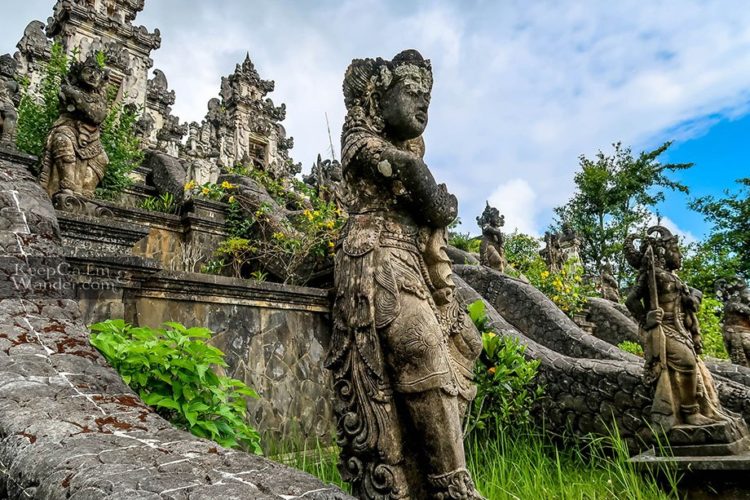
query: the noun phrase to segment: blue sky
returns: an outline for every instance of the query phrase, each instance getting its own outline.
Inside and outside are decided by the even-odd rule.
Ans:
[[[618,140],[638,151],[671,139],[676,142],[665,161],[694,161],[697,166],[681,175],[697,195],[719,192],[748,171],[750,82],[750,10],[743,0],[692,1],[682,0],[600,2],[596,0],[570,2],[503,0],[437,0],[429,1],[327,0],[316,2],[289,0],[146,0],[146,7],[135,23],[162,30],[162,48],[153,54],[156,66],[164,71],[178,98],[173,110],[185,121],[201,120],[208,100],[218,94],[220,80],[249,52],[263,78],[276,80],[275,103],[287,103],[286,129],[295,139],[294,157],[308,169],[318,152],[329,150],[324,114],[329,116],[336,151],[344,110],[340,84],[346,67],[353,57],[391,57],[403,48],[417,48],[434,63],[435,83],[428,129],[426,162],[459,198],[464,230],[477,232],[473,221],[489,198],[506,216],[506,228],[539,234],[551,221],[553,208],[569,199],[579,154],[593,155]],[[53,0],[0,0],[0,53],[11,51],[30,19],[46,19],[52,12]],[[684,196],[670,196],[659,210],[681,233],[700,238],[706,228],[699,215],[686,210]]]

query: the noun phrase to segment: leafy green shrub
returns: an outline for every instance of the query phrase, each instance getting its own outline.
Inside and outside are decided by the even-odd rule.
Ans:
[[[306,284],[314,270],[322,268],[331,258],[337,237],[345,219],[335,203],[323,201],[309,186],[295,179],[290,179],[285,185],[261,169],[235,167],[232,172],[249,172],[248,176],[263,186],[278,205],[291,210],[293,215],[279,222],[273,216],[273,203],[266,203],[258,207],[248,204],[241,192],[228,197],[229,208],[227,219],[229,238],[218,247],[213,260],[206,265],[205,270],[217,273],[228,267],[235,277],[248,277],[260,271],[266,278],[270,270],[278,278],[284,278],[286,282],[302,285]],[[206,191],[206,196],[211,196],[212,188],[205,186],[185,186],[201,192]],[[228,189],[235,187],[226,181],[221,185]]]
[[[723,340],[722,324],[723,306],[722,302],[715,298],[711,297],[704,297],[697,315],[700,327],[703,346],[703,355],[721,359],[729,359],[729,355],[726,350]]]
[[[635,342],[631,341],[624,341],[618,344],[618,348],[629,353],[642,357],[644,353],[643,348],[640,343]]]
[[[481,244],[481,238],[477,237],[473,237],[468,233],[456,233],[451,235],[448,243],[452,246],[465,251],[473,253],[479,253]]]
[[[543,387],[533,384],[540,364],[539,360],[527,360],[524,355],[525,347],[516,339],[500,336],[493,332],[487,330],[487,321],[485,303],[479,300],[468,306],[469,315],[482,334],[483,351],[475,367],[475,378],[477,386],[477,395],[472,405],[466,426],[466,435],[475,429],[493,434],[503,432],[507,427],[530,423],[532,406],[543,393]]]
[[[137,107],[131,105],[123,106],[122,102],[116,100],[116,91],[115,87],[110,87],[108,94],[110,108],[101,128],[101,139],[102,145],[108,156],[109,162],[101,182],[96,191],[96,196],[105,199],[115,199],[125,189],[131,186],[133,181],[128,174],[140,165],[144,157],[140,138],[135,135],[135,128],[141,112]]]
[[[41,158],[45,147],[47,135],[60,114],[59,105],[59,93],[62,82],[69,70],[70,61],[61,44],[56,42],[51,46],[50,59],[42,69],[42,77],[36,95],[31,92],[29,79],[20,80],[21,98],[18,108],[17,135],[16,142],[18,149]]]
[[[91,342],[146,404],[153,406],[159,414],[177,426],[188,430],[198,437],[211,439],[226,447],[240,447],[261,454],[260,439],[257,431],[246,422],[246,397],[258,398],[256,392],[241,381],[215,374],[211,366],[227,367],[222,351],[203,342],[212,337],[208,328],[187,328],[179,323],[169,322],[159,329],[132,326],[118,319],[92,325]]]
[[[177,209],[177,204],[174,195],[171,193],[164,193],[161,195],[148,197],[141,202],[139,206],[144,209],[157,212],[161,212],[169,214],[174,214]]]

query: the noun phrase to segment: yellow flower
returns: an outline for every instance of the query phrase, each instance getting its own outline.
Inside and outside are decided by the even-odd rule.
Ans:
[[[235,198],[234,196],[230,196],[228,199],[229,203],[233,203],[235,202]]]
[[[329,229],[333,229],[335,225],[334,221],[329,221],[326,223],[326,227]]]
[[[544,279],[548,278],[550,274],[548,271],[544,271],[541,273],[541,277]]]
[[[335,245],[333,241],[329,241],[328,243],[328,247],[330,248],[334,248]]]
[[[191,180],[184,185],[184,190],[187,191],[192,190],[196,185],[196,184],[195,180]]]
[[[275,239],[280,240],[284,239],[284,234],[280,232],[276,232],[271,236]]]
[[[234,187],[235,186],[226,180],[222,182],[221,187],[225,189],[233,189]]]
[[[210,193],[210,189],[207,187],[203,187],[201,191],[202,194],[204,195],[208,195]]]

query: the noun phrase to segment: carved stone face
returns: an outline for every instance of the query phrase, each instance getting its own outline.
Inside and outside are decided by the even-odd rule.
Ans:
[[[681,268],[682,260],[682,255],[678,245],[673,242],[666,245],[666,249],[665,256],[665,261],[666,265],[669,270],[676,270]]]
[[[81,70],[80,77],[81,81],[87,85],[92,88],[97,88],[101,86],[103,82],[104,78],[104,73],[101,69],[97,67],[92,65],[86,64]]]
[[[430,94],[410,83],[408,79],[397,80],[381,97],[381,110],[385,125],[385,129],[389,136],[402,141],[418,138],[424,131],[427,125]]]

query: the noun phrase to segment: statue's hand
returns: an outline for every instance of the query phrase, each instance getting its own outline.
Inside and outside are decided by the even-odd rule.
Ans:
[[[699,355],[703,353],[703,348],[702,339],[700,336],[696,336],[694,337],[693,338],[693,344],[696,355]]]
[[[662,308],[657,308],[648,312],[646,316],[646,320],[644,326],[645,330],[649,330],[657,326],[661,325],[663,318],[664,312]]]

